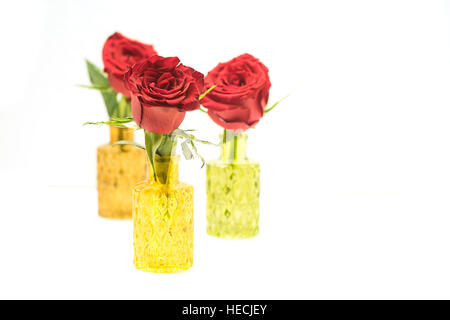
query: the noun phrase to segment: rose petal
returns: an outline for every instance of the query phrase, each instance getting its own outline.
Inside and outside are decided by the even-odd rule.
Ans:
[[[208,114],[213,121],[220,126],[226,129],[236,131],[244,131],[250,128],[251,127],[244,122],[230,122],[226,121],[220,117],[217,113],[211,110],[208,110]]]
[[[125,82],[124,81],[124,74],[122,75],[108,74],[108,80],[112,88],[116,91],[122,94],[128,98],[130,98],[130,94],[129,90],[126,86]]]

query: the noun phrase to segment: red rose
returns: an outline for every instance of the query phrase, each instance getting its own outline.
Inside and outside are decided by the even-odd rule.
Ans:
[[[216,87],[202,99],[202,103],[208,110],[208,114],[214,122],[226,129],[237,131],[244,131],[255,125],[264,114],[264,110],[268,102],[270,83],[267,67],[258,60],[249,54],[244,54],[225,63],[221,63],[208,73],[205,79],[205,87],[209,88],[216,84]]]
[[[134,65],[125,75],[125,80],[131,95],[131,102],[133,118],[140,127],[148,131],[161,134],[168,134],[175,130],[181,123],[185,116],[185,112],[194,110],[200,108],[199,97],[203,90],[204,84],[204,75],[189,67],[179,64],[180,60],[176,57],[165,58],[160,56],[155,55]]]
[[[109,83],[113,89],[129,98],[131,97],[124,83],[124,75],[127,69],[139,61],[157,54],[152,45],[143,44],[137,41],[126,38],[121,34],[116,32],[107,39],[104,45],[102,54],[104,66],[104,70],[107,74]]]

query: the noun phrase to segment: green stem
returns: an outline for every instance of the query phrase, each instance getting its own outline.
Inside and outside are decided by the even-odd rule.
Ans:
[[[155,158],[156,152],[158,148],[162,141],[163,137],[161,134],[145,131],[145,145],[152,171],[154,180],[156,181]]]
[[[172,140],[172,138],[170,134],[169,135],[165,134],[164,136],[163,134],[163,139],[160,145],[156,151],[156,153],[160,156],[171,156],[175,151],[176,141],[174,140]]]
[[[132,116],[131,115],[131,104],[128,98],[124,96],[123,95],[117,107],[117,111],[116,114],[119,119],[121,119]]]
[[[199,100],[203,99],[206,95],[214,89],[217,85],[213,85],[213,86],[209,88],[209,89],[199,96]]]
[[[238,136],[234,136],[233,138],[234,154],[234,159],[235,163],[237,161],[238,147]]]
[[[156,165],[156,157],[171,157],[175,153],[176,147],[176,140],[172,140],[171,134],[161,134],[145,131],[145,144],[151,167],[153,174],[153,180],[165,184],[167,180],[168,173],[170,170],[170,160],[168,165]]]
[[[222,140],[222,159],[227,162],[235,162],[247,159],[246,154],[246,142],[247,136],[243,133],[236,133],[230,130],[225,129],[223,133]]]

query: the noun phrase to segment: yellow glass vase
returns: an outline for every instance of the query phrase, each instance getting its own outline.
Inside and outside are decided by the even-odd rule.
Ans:
[[[221,155],[219,159],[208,162],[206,170],[207,214],[207,233],[215,237],[231,239],[240,239],[253,237],[259,234],[259,219],[260,167],[258,163],[247,158],[246,153],[246,147],[247,135],[240,133],[236,133],[226,130],[222,136]]]
[[[100,146],[97,150],[97,179],[98,201],[98,212],[101,217],[116,219],[131,219],[132,215],[132,189],[138,182],[147,180],[146,167],[146,160],[147,156],[144,150],[128,145],[111,145],[120,140],[134,141],[134,130],[127,128],[121,128],[110,126],[110,143],[105,145]]]
[[[183,271],[193,267],[193,234],[194,230],[193,207],[193,186],[178,181],[179,156],[156,157],[155,163],[156,177],[147,182],[141,183],[136,186],[133,193],[134,253],[134,263],[137,269],[150,272],[163,273],[170,273]],[[153,173],[148,172],[150,177],[154,177]]]

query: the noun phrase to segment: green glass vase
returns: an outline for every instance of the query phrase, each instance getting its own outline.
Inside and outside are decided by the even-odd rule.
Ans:
[[[253,237],[259,234],[259,202],[260,184],[259,180],[260,172],[260,168],[258,163],[247,158],[246,149],[247,135],[243,133],[236,133],[225,129],[221,139],[221,158],[208,162],[206,171],[207,179],[207,233],[215,237],[233,239],[240,239]]]

